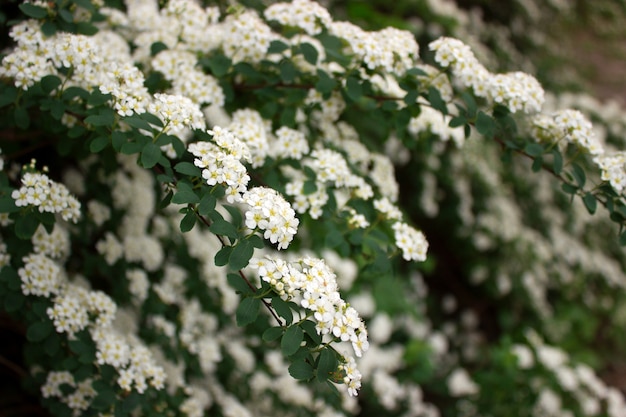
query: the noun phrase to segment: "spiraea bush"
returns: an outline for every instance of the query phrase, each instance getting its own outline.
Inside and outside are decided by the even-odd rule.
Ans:
[[[624,349],[625,304],[626,184],[625,117],[622,109],[575,96],[549,93],[527,68],[500,69],[488,44],[462,36],[478,17],[446,2],[419,2],[418,12],[433,19],[419,27],[433,39],[419,45],[414,32],[392,27],[370,30],[337,18],[326,7],[309,0],[242,5],[181,0],[10,2],[3,14],[7,33],[0,71],[0,114],[2,161],[0,176],[0,317],[8,343],[1,349],[0,364],[11,373],[5,400],[12,413],[25,414],[27,398],[36,398],[42,410],[55,416],[339,416],[346,415],[449,416],[626,416],[626,398],[605,376]]]

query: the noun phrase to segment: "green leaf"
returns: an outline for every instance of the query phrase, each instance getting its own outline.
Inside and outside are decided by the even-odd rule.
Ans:
[[[237,229],[230,223],[223,219],[219,219],[213,222],[209,228],[210,231],[215,234],[218,235],[226,236],[233,239],[238,239],[238,234]]]
[[[568,183],[563,183],[561,187],[564,192],[570,194],[576,194],[577,190],[578,192],[578,187]]]
[[[587,209],[590,214],[594,214],[596,212],[597,206],[597,200],[593,194],[589,192],[587,192],[583,197],[583,201]]]
[[[104,149],[106,148],[109,143],[109,138],[108,138],[104,136],[100,136],[93,139],[90,144],[90,151],[93,153],[98,153]]]
[[[312,180],[308,180],[303,183],[302,193],[305,195],[309,195],[317,191],[317,185],[315,180],[311,179]]]
[[[247,237],[246,238],[247,242],[248,240],[252,246],[256,248],[261,249],[265,247],[265,243],[261,237],[255,234],[252,234]]]
[[[200,200],[196,193],[190,188],[181,187],[176,194],[175,193],[172,199],[172,203],[177,204],[195,204],[200,202]]]
[[[98,393],[95,398],[91,401],[90,407],[94,409],[94,410],[103,411],[108,409],[117,401],[117,397],[114,391],[109,387],[106,389],[97,391]]]
[[[412,90],[407,92],[407,93],[403,99],[404,103],[408,105],[408,106],[412,106],[416,104],[417,99],[419,96],[419,92],[416,90]]]
[[[182,174],[194,177],[201,177],[202,175],[200,168],[189,162],[181,162],[177,164],[176,164],[174,168],[175,171]]]
[[[544,146],[538,143],[535,143],[531,142],[526,145],[524,149],[524,152],[531,156],[536,157],[543,154],[544,152]]]
[[[574,179],[580,188],[583,188],[586,182],[586,177],[585,173],[583,169],[580,165],[576,163],[572,163],[572,170],[571,174]]]
[[[15,204],[15,200],[9,196],[5,196],[0,198],[0,213],[10,213],[14,212],[19,211],[19,206],[18,208]]]
[[[199,204],[197,208],[199,214],[203,216],[207,216],[214,211],[216,206],[217,200],[210,192],[206,192],[201,199]]]
[[[162,153],[160,147],[154,143],[148,142],[143,148],[141,152],[141,162],[143,167],[148,169],[154,167],[157,163],[161,157]]]
[[[453,118],[452,118],[449,123],[449,127],[455,128],[458,127],[465,125],[467,122],[467,118],[466,120],[465,116],[457,116]]]
[[[288,327],[283,336],[281,342],[281,350],[285,356],[289,356],[297,352],[304,337],[304,333],[300,326],[296,325],[291,325],[293,326]]]
[[[441,112],[442,114],[447,115],[448,111],[447,106],[440,93],[438,89],[433,86],[430,86],[428,92],[428,96],[427,98],[430,103],[432,107]]]
[[[311,379],[314,375],[314,371],[312,366],[303,360],[299,360],[291,364],[288,369],[290,375],[294,378],[298,380],[307,380]]]
[[[227,74],[229,70],[232,65],[231,59],[221,54],[219,54],[212,57],[207,60],[208,65],[213,75],[219,78]]]
[[[319,92],[324,95],[329,94],[337,87],[337,82],[334,78],[330,77],[327,73],[321,70],[317,70],[318,80],[315,85],[315,89]]]
[[[138,115],[139,118],[146,121],[152,125],[155,126],[160,127],[164,127],[163,121],[157,116],[153,114],[148,112],[145,112]]]
[[[18,89],[12,85],[8,86],[1,87],[2,91],[0,94],[0,108],[8,105],[14,103],[17,97],[18,93]]]
[[[496,127],[495,121],[492,117],[481,111],[477,115],[475,125],[477,131],[488,139],[493,137],[495,133]]]
[[[541,170],[543,166],[543,157],[541,156],[537,156],[534,160],[531,168],[533,172],[537,172]]]
[[[4,307],[5,311],[10,313],[18,311],[23,305],[26,300],[26,298],[21,291],[12,294],[6,297],[4,301]]]
[[[241,270],[247,266],[254,253],[254,247],[246,240],[241,240],[234,248],[229,258],[229,267],[235,270]]]
[[[619,244],[622,246],[626,246],[626,231],[625,231],[621,233],[619,237]]]
[[[39,321],[35,322],[28,327],[26,335],[27,340],[34,342],[39,342],[45,339],[49,335],[53,332],[53,326],[51,321],[46,320],[44,321]]]
[[[266,342],[270,342],[276,340],[280,337],[281,337],[283,333],[283,329],[280,327],[270,327],[263,332],[262,339]]]
[[[114,131],[111,135],[111,141],[113,148],[116,152],[120,152],[122,147],[125,142],[126,144],[126,135],[122,132],[118,131]]]
[[[231,287],[235,289],[238,293],[245,294],[249,294],[253,292],[253,291],[248,284],[241,275],[234,273],[229,273],[227,276],[227,281]]]
[[[128,125],[137,129],[139,129],[151,131],[153,130],[153,126],[147,121],[137,115],[131,115],[133,116],[125,117],[121,120],[128,124]]]
[[[335,353],[329,348],[323,350],[320,354],[317,369],[317,380],[321,382],[329,378],[330,374],[334,373],[337,369],[338,363]]]
[[[193,210],[189,210],[183,218],[180,223],[180,229],[182,233],[185,233],[191,230],[192,230],[195,225],[196,221],[196,216]]]
[[[58,12],[59,15],[62,19],[63,20],[68,23],[73,23],[74,19],[74,18],[71,12],[68,11],[70,10],[64,9],[60,9]]]
[[[291,60],[285,59],[279,65],[279,69],[281,78],[284,82],[289,83],[293,82],[298,72],[297,69]]]
[[[466,114],[468,118],[472,118],[475,117],[477,109],[477,104],[473,95],[467,92],[463,92],[461,96],[464,102],[466,103],[467,107]]]
[[[309,43],[302,43],[300,46],[300,50],[301,50],[305,59],[308,63],[312,65],[316,65],[317,63],[318,58],[319,54],[317,50],[314,46]]]
[[[15,109],[14,114],[14,120],[16,125],[21,129],[27,129],[30,125],[30,117],[28,112],[26,108],[20,107],[19,107]]]
[[[363,95],[363,90],[361,85],[359,81],[356,77],[350,76],[346,81],[346,93],[349,98],[353,101],[358,101]]]
[[[85,124],[90,124],[94,126],[112,126],[114,122],[114,114],[111,112],[102,112],[101,114],[88,116],[84,120]]]
[[[224,266],[228,264],[228,261],[233,248],[230,246],[225,246],[217,252],[214,258],[214,262],[216,266]]]
[[[270,44],[267,53],[269,54],[273,54],[280,53],[286,50],[287,49],[289,49],[289,45],[284,42],[277,40],[273,40]]]
[[[15,222],[15,233],[18,238],[25,240],[30,240],[34,234],[36,230],[39,225],[39,221],[35,215],[31,214],[26,215],[18,218]]]
[[[562,171],[563,167],[563,158],[559,150],[555,148],[551,152],[551,153],[553,157],[553,170],[555,174],[560,175]]]
[[[301,326],[306,334],[312,341],[316,346],[322,343],[322,336],[317,333],[316,326],[314,322],[310,320],[306,320],[301,323]]]
[[[238,326],[242,327],[254,322],[257,318],[259,313],[261,302],[259,298],[245,297],[241,302],[238,307],[236,311],[236,321]]]
[[[42,19],[48,16],[48,11],[44,8],[27,2],[23,2],[18,6],[21,11],[26,15],[32,18],[38,19]]]
[[[48,94],[57,88],[62,83],[60,78],[56,76],[52,75],[48,75],[43,77],[40,81],[42,89],[44,93]]]
[[[272,306],[276,312],[280,317],[284,318],[287,325],[290,325],[293,321],[293,313],[289,303],[281,299],[280,296],[277,295],[273,297],[271,302]]]
[[[152,43],[152,44],[150,48],[150,55],[153,57],[157,55],[160,52],[168,49],[168,46],[164,43],[159,41]]]

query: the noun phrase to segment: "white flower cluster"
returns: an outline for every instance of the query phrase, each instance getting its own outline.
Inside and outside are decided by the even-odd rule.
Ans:
[[[305,165],[311,168],[316,174],[315,182],[316,190],[308,194],[304,192],[304,188],[306,179],[303,173],[286,168],[285,173],[293,178],[286,186],[286,194],[296,197],[294,206],[299,213],[308,212],[312,218],[319,218],[322,214],[322,209],[328,200],[326,187],[333,186],[339,189],[345,189],[358,198],[366,200],[375,195],[372,187],[360,176],[353,174],[345,159],[339,152],[329,149],[315,149],[305,161]]]
[[[270,128],[268,122],[263,120],[259,112],[252,109],[247,108],[236,110],[232,115],[232,122],[227,128],[240,140],[246,144],[250,153],[250,157],[249,161],[252,167],[255,168],[262,166],[268,154],[269,146],[267,136],[267,132]]]
[[[224,32],[224,41],[222,46],[225,54],[235,63],[244,61],[251,63],[259,62],[265,57],[271,41],[277,37],[266,24],[259,17],[254,11],[246,11],[236,15],[231,15],[226,18]]]
[[[245,214],[246,219],[245,223],[248,228],[252,230],[257,228],[264,231],[264,238],[270,240],[271,243],[278,243],[278,249],[286,249],[297,232],[299,221],[295,216],[295,212],[290,205],[278,192],[273,189],[265,187],[255,187],[243,193],[243,202],[250,207]]]
[[[70,194],[69,190],[63,185],[52,180],[45,174],[33,172],[25,172],[21,180],[22,186],[18,189],[13,191],[11,195],[17,207],[33,206],[38,207],[40,212],[59,213],[63,220],[77,222],[80,217],[80,202]]]
[[[90,325],[95,326],[109,326],[112,322],[115,316],[117,310],[117,306],[111,298],[101,291],[91,291],[73,284],[65,283],[54,299],[54,305],[46,310],[49,318],[53,321],[55,328],[58,333],[67,333],[71,336]]]
[[[113,366],[118,371],[119,375],[117,382],[120,387],[126,391],[134,389],[139,393],[143,393],[148,388],[148,384],[157,389],[163,389],[165,380],[165,373],[162,367],[158,366],[150,351],[143,345],[139,343],[132,345],[128,343],[126,339],[111,328],[105,327],[101,327],[92,331],[92,336],[96,344],[97,351],[96,352],[97,363],[101,365],[107,364]]]
[[[455,397],[478,394],[480,388],[471,378],[466,370],[462,368],[456,368],[448,377],[447,384],[450,394]]]
[[[241,201],[241,194],[246,191],[250,178],[245,167],[240,160],[250,160],[250,153],[247,145],[240,140],[230,131],[216,126],[208,133],[213,135],[213,142],[198,142],[188,145],[188,151],[195,156],[194,164],[203,170],[202,175],[208,185],[224,184],[226,188],[226,194],[229,202],[236,202]]]
[[[224,103],[224,92],[213,75],[207,74],[196,68],[197,60],[196,56],[191,52],[175,49],[162,51],[153,58],[151,63],[153,68],[163,74],[165,79],[172,83],[172,93],[176,95],[181,95],[190,99],[198,105],[205,105],[214,104],[221,107]]]
[[[521,111],[529,114],[539,112],[544,102],[544,91],[538,81],[530,75],[520,72],[516,72],[504,74],[492,74],[477,60],[469,46],[457,39],[446,37],[442,37],[428,44],[431,51],[435,51],[435,61],[444,68],[451,67],[455,80],[464,88],[471,87],[477,96],[486,98],[493,102],[506,106],[513,113]]]
[[[265,10],[264,15],[267,20],[274,20],[285,26],[297,27],[303,30],[309,35],[313,36],[319,34],[323,29],[328,27],[332,23],[332,18],[328,10],[317,3],[309,0],[295,0],[290,3],[274,3]]]
[[[185,128],[198,129],[205,129],[204,115],[197,104],[187,97],[179,95],[174,95],[158,93],[154,95],[154,101],[149,104],[148,109],[149,112],[156,115],[163,121],[164,125],[163,132],[176,135],[180,135]]]
[[[626,187],[626,151],[621,151],[608,154],[598,155],[593,161],[602,169],[601,178],[604,181],[608,181],[615,191],[621,194]]]
[[[114,108],[120,116],[129,116],[144,113],[151,100],[150,95],[147,89],[144,85],[145,80],[142,72],[136,67],[129,62],[122,63],[112,62],[110,68],[103,78],[100,82],[99,91],[104,94],[110,94],[113,96]]]
[[[412,260],[423,261],[426,259],[426,255],[428,248],[428,243],[423,233],[415,229],[411,226],[405,223],[399,222],[395,222],[392,227],[394,231],[396,246],[403,251],[403,258],[408,261]]]
[[[202,8],[200,4],[191,0],[170,0],[162,10],[162,14],[172,19],[180,25],[179,30],[179,40],[183,42],[187,48],[193,51],[207,51],[213,48],[221,39],[212,32],[216,32],[212,26],[217,22],[220,16],[220,12],[218,7],[212,7]],[[206,36],[207,31],[212,31],[211,36]]]
[[[387,219],[397,221],[402,219],[402,214],[398,207],[392,203],[389,199],[385,197],[385,198],[374,200],[374,208],[380,213]]]
[[[73,417],[79,417],[82,413],[90,407],[92,399],[98,394],[92,385],[93,381],[90,377],[77,383],[72,374],[67,371],[52,371],[47,374],[46,382],[42,385],[41,390],[43,398],[57,397],[71,409],[73,410]],[[61,387],[70,387],[74,389],[73,393],[65,394]]]
[[[61,268],[53,260],[42,254],[31,254],[23,258],[24,266],[17,271],[21,279],[21,289],[24,295],[31,295],[48,297],[52,294],[56,294],[60,292],[63,280],[61,276]]]
[[[350,47],[350,53],[372,70],[380,69],[389,73],[396,73],[401,75],[414,66],[419,54],[419,47],[413,35],[409,32],[389,27],[379,31],[368,32],[349,22],[333,22],[328,29],[331,34],[347,41]]]
[[[70,252],[70,241],[68,233],[59,223],[55,223],[52,232],[49,234],[43,225],[39,225],[31,240],[33,244],[33,248],[34,252],[48,256],[54,259],[65,259]]]
[[[257,270],[261,279],[269,284],[282,298],[295,302],[309,311],[316,324],[316,330],[319,335],[331,335],[336,341],[350,342],[356,356],[360,357],[368,348],[367,331],[364,324],[357,311],[342,299],[338,289],[336,276],[323,260],[307,257],[291,262],[269,256],[252,259],[249,266]],[[356,368],[355,359],[348,355],[341,366],[345,373],[345,382],[351,395],[356,395],[361,383],[361,374]]]
[[[275,158],[292,158],[298,160],[302,159],[303,156],[309,153],[309,145],[304,133],[285,126],[282,126],[275,132],[276,140],[270,148],[270,155]]]
[[[408,127],[408,132],[415,136],[422,132],[430,132],[438,136],[441,140],[445,141],[452,140],[458,147],[462,146],[465,140],[464,128],[462,126],[454,127],[449,126],[451,116],[442,114],[442,113],[428,106],[421,106],[419,116],[411,118]]]
[[[63,33],[57,34],[51,37],[43,37],[38,22],[31,20],[19,23],[11,29],[10,35],[17,44],[16,48],[4,58],[0,70],[0,75],[13,78],[16,86],[26,90],[44,76],[50,74],[64,77],[58,70],[62,68],[71,69],[71,77],[75,80],[81,80],[80,85],[86,88],[90,82],[96,81],[103,55],[99,55],[95,39],[87,36]]]
[[[533,119],[533,135],[537,140],[544,141],[556,141],[563,146],[570,143],[594,156],[603,154],[604,150],[602,145],[596,136],[591,122],[578,110],[565,109],[557,111],[550,115],[539,115]]]

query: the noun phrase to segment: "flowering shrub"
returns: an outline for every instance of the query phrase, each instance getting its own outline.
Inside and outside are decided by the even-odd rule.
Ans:
[[[625,396],[596,375],[607,364],[604,352],[587,349],[603,329],[624,325],[623,302],[626,281],[622,245],[626,244],[625,156],[619,135],[595,131],[590,118],[601,119],[604,113],[558,107],[534,76],[523,72],[492,73],[462,40],[444,35],[420,47],[433,60],[423,60],[413,33],[392,27],[373,32],[334,18],[327,9],[310,0],[275,3],[266,8],[206,6],[191,0],[128,0],[121,2],[79,0],[20,3],[9,31],[11,43],[2,58],[0,87],[2,168],[0,172],[0,304],[3,320],[25,328],[23,380],[52,415],[297,415],[330,416],[365,414],[425,416],[454,415],[623,415]],[[496,317],[481,310],[483,296],[500,308]],[[611,348],[624,347],[623,336],[609,337]],[[441,293],[456,287],[456,297]]]

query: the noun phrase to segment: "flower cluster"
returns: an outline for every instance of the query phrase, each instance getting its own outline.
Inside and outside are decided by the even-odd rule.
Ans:
[[[432,108],[427,106],[423,106],[418,116],[412,118],[409,123],[408,129],[410,133],[416,136],[423,132],[430,132],[438,136],[441,140],[446,141],[452,139],[457,146],[462,146],[465,140],[464,130],[463,127],[450,127],[449,125],[451,117],[443,114]]]
[[[620,152],[616,152],[609,154],[603,154],[596,157],[594,161],[602,171],[601,178],[604,181],[608,181],[616,192],[621,193],[626,187],[626,152],[622,151]]]
[[[38,207],[40,212],[59,213],[63,220],[77,222],[80,217],[80,210],[81,204],[76,198],[72,196],[66,186],[52,180],[45,174],[34,172],[25,172],[21,180],[22,186],[12,192],[11,196],[15,201],[16,206],[20,207],[31,206]]]
[[[288,262],[268,255],[263,258],[256,258],[251,261],[250,266],[258,271],[259,276],[273,288],[282,297],[287,300],[293,301],[309,311],[316,324],[316,332],[323,336],[328,335],[339,341],[351,343],[356,356],[360,357],[368,349],[367,330],[357,311],[342,299],[339,293],[335,273],[320,259],[305,257],[293,262]],[[351,395],[356,395],[360,384],[361,376],[352,357],[348,357],[341,366],[345,374],[345,382]]]
[[[276,140],[271,146],[270,151],[271,156],[275,158],[291,158],[299,160],[305,155],[309,153],[309,146],[305,136],[302,132],[290,128],[285,126],[283,126],[275,132]]]
[[[129,344],[126,338],[112,329],[105,327],[100,327],[92,331],[92,336],[96,343],[96,353],[97,363],[101,365],[107,364],[113,366],[118,371],[119,375],[117,382],[120,387],[126,391],[134,389],[139,393],[143,393],[148,388],[148,384],[157,389],[161,389],[164,387],[165,375],[163,368],[157,365],[150,351],[142,344],[137,344],[133,345]]]
[[[134,114],[140,114],[145,112],[147,107],[151,100],[148,90],[144,85],[145,79],[143,73],[136,67],[130,63],[125,62],[120,64],[113,62],[108,72],[105,73],[106,77],[100,84],[99,89],[103,94],[111,94],[113,98],[114,108],[120,116],[130,116]]]
[[[544,93],[543,89],[537,80],[529,74],[518,72],[503,74],[492,74],[477,60],[469,46],[457,39],[446,37],[442,37],[428,44],[431,51],[435,51],[435,61],[444,68],[450,67],[457,82],[464,88],[471,87],[477,96],[486,98],[495,103],[505,106],[513,113],[520,111],[527,113],[535,113],[540,111],[544,101]]]
[[[232,116],[232,122],[227,128],[240,140],[245,143],[250,153],[249,161],[252,167],[255,168],[262,166],[268,153],[268,144],[267,133],[270,129],[267,123],[256,110],[247,108],[235,111]]]
[[[73,415],[77,417],[87,410],[92,400],[98,394],[92,385],[94,381],[90,378],[77,382],[72,374],[67,371],[50,371],[46,377],[46,381],[41,388],[42,397],[47,398],[56,397],[61,399],[69,408],[73,410]],[[67,387],[74,389],[73,393],[65,394]]]
[[[299,221],[295,216],[295,213],[290,204],[276,191],[270,188],[264,187],[255,187],[243,193],[243,200],[249,207],[245,214],[247,227],[252,230],[257,228],[264,231],[264,238],[269,240],[272,243],[278,243],[278,249],[286,249],[297,232]]]
[[[197,60],[196,56],[192,52],[175,49],[161,51],[152,60],[151,64],[153,68],[163,74],[164,78],[172,83],[172,94],[184,96],[199,105],[206,105],[213,104],[218,106],[222,106],[224,102],[224,94],[215,77],[196,68]]]
[[[204,115],[197,104],[187,97],[179,95],[173,95],[158,93],[154,95],[154,101],[148,105],[148,111],[158,116],[165,124],[163,131],[169,133],[180,136],[182,132],[185,128],[198,129],[205,129]]]
[[[592,155],[597,156],[604,153],[603,146],[596,136],[591,123],[580,111],[576,110],[567,109],[557,111],[550,115],[538,115],[533,120],[533,135],[536,140],[553,142],[556,141],[562,147],[569,143],[573,144],[578,148]]]
[[[328,10],[317,3],[309,0],[295,0],[290,3],[274,3],[265,10],[264,15],[267,20],[274,20],[285,26],[297,27],[305,31],[307,34],[312,36],[318,34],[332,22],[332,18]]]
[[[428,249],[428,243],[422,232],[405,223],[397,222],[392,225],[394,232],[396,246],[403,251],[403,258],[408,261],[412,260],[423,261],[426,259],[426,253]]]
[[[380,69],[389,73],[396,73],[401,75],[414,66],[419,54],[419,47],[414,37],[410,32],[392,28],[386,28],[380,31],[368,32],[349,22],[332,22],[328,30],[331,34],[347,41],[350,47],[350,52],[371,70]]]
[[[24,295],[31,295],[48,297],[52,294],[56,294],[60,291],[63,280],[61,276],[61,269],[53,260],[42,254],[31,254],[23,258],[24,266],[17,271],[21,279],[21,289]]]
[[[292,181],[287,184],[286,189],[287,194],[295,197],[295,208],[300,213],[308,212],[312,218],[319,218],[322,213],[322,209],[329,199],[325,187],[333,186],[339,189],[345,189],[358,198],[367,200],[373,196],[374,192],[371,186],[360,176],[353,174],[345,159],[339,152],[329,149],[315,149],[305,161],[305,165],[313,170],[315,174],[315,190],[311,192],[304,192],[306,178],[302,172],[285,169],[286,174],[292,177]]]
[[[226,187],[226,194],[230,202],[241,200],[241,194],[247,190],[247,185],[250,179],[246,169],[241,160],[249,160],[250,153],[246,144],[241,141],[229,130],[218,127],[214,127],[209,133],[213,135],[213,141],[216,143],[208,142],[197,142],[189,145],[188,151],[195,156],[194,164],[202,169],[202,175],[208,185],[224,184]]]
[[[270,28],[261,20],[257,14],[252,11],[246,11],[237,15],[231,15],[226,18],[224,32],[224,42],[222,46],[226,55],[231,58],[234,63],[243,62],[258,62],[265,57],[270,44],[277,36],[273,34]]]

